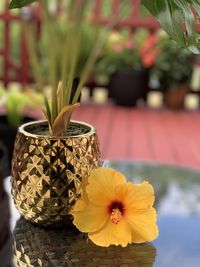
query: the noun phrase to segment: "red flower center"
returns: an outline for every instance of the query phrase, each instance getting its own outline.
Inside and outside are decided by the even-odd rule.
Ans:
[[[120,221],[124,212],[124,206],[121,202],[115,201],[114,202],[113,201],[109,207],[109,209],[110,219],[113,224],[118,224]]]

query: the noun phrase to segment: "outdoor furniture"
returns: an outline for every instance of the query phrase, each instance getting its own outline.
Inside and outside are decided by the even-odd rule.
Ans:
[[[179,266],[190,267],[198,267],[200,262],[199,246],[200,242],[199,228],[200,222],[200,170],[186,168],[182,168],[171,165],[165,165],[141,162],[115,161],[111,162],[107,161],[103,164],[107,167],[111,167],[125,174],[128,179],[138,183],[144,180],[148,181],[154,186],[156,199],[155,206],[157,210],[158,216],[159,237],[152,244],[132,245],[125,248],[118,247],[100,248],[87,241],[87,237],[77,232],[74,227],[63,229],[52,229],[36,227],[23,219],[19,219],[18,213],[12,205],[12,219],[11,223],[13,233],[15,253],[15,259],[20,266],[78,266],[120,266],[120,264],[127,264],[121,266],[147,266],[162,267],[166,266],[175,267]],[[8,191],[10,191],[8,178],[6,184]]]

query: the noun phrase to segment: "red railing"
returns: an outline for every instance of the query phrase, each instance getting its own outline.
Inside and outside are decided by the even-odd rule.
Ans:
[[[95,21],[101,24],[107,24],[110,19],[114,16],[119,18],[121,19],[119,19],[117,23],[117,27],[124,27],[126,26],[134,30],[135,28],[140,27],[145,27],[151,30],[154,30],[159,27],[159,26],[158,22],[151,16],[143,17],[142,18],[140,10],[141,6],[141,0],[132,0],[126,1],[128,6],[129,3],[130,9],[129,14],[126,14],[128,15],[121,18],[121,15],[123,15],[119,13],[121,12],[123,6],[125,5],[125,1],[121,0],[110,0],[111,4],[111,8],[109,13],[107,16],[103,16],[103,5],[107,2],[104,0],[97,0],[95,1],[94,2],[94,13],[93,11]]]
[[[24,34],[22,22],[22,17],[20,13],[18,14],[14,13],[8,9],[8,5],[11,0],[4,0],[4,10],[0,14],[0,23],[3,23],[4,26],[3,31],[3,42],[0,46],[0,61],[2,58],[2,67],[0,75],[0,82],[1,80],[6,88],[10,82],[19,82],[23,86],[32,81],[30,76],[28,54],[27,47]],[[119,19],[116,26],[119,27],[123,27],[127,26],[134,30],[136,27],[142,26],[153,30],[159,27],[158,23],[151,17],[141,18],[140,11],[140,0],[129,0],[130,10],[129,14]],[[93,13],[92,17],[94,22],[101,24],[107,24],[112,17],[120,14],[124,0],[94,0]],[[21,29],[20,36],[20,58],[18,63],[14,62],[11,55],[11,27],[13,23],[19,24]],[[31,23],[36,25],[37,29],[38,29],[36,38],[39,38],[40,20],[37,12],[31,14]],[[103,8],[106,3],[110,5],[110,9],[108,15],[103,15]]]

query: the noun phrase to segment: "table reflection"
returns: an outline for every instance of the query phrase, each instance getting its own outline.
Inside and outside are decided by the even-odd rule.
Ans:
[[[123,249],[119,247],[101,248],[94,245],[79,233],[71,229],[58,229],[56,230],[39,228],[22,219],[18,220],[14,230],[15,257],[16,267],[21,266],[37,267],[38,266],[49,267],[76,266],[74,267],[89,266],[93,267],[97,266],[106,267],[128,266],[179,267],[200,267],[200,236],[199,232],[200,220],[200,171],[196,170],[158,164],[151,164],[142,162],[128,162],[117,161],[113,162],[106,162],[105,166],[114,168],[125,174],[128,179],[136,183],[145,180],[151,181],[155,189],[156,202],[155,204],[158,214],[159,238],[153,242],[153,246],[149,244],[139,245],[133,245]],[[15,208],[11,205],[12,217],[12,226],[15,225],[18,215]],[[9,187],[9,183],[7,180],[7,191],[10,191]],[[0,267],[4,267],[0,262]]]
[[[122,266],[143,267],[141,266],[152,267],[156,256],[156,249],[152,244],[130,245],[125,248],[112,246],[108,248],[99,247],[93,244],[85,235],[81,234],[73,228],[63,229],[45,229],[37,227],[31,224],[23,219],[19,219],[14,230],[14,260],[16,267],[20,267],[24,266],[35,267],[44,266],[49,267],[53,266],[60,267],[71,266],[75,267],[88,266],[94,267],[96,266],[101,267]]]

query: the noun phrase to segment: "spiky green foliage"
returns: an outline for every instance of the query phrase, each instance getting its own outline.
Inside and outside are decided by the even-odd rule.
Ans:
[[[64,135],[67,128],[73,111],[79,98],[83,86],[87,79],[89,74],[104,43],[107,28],[98,33],[97,37],[86,60],[81,67],[81,73],[79,64],[80,52],[84,43],[84,30],[83,26],[87,20],[89,5],[91,1],[87,0],[77,1],[71,0],[63,1],[62,12],[63,12],[62,23],[66,29],[63,35],[58,26],[58,17],[56,12],[50,12],[48,0],[39,0],[43,13],[42,22],[48,42],[46,50],[49,61],[49,72],[51,89],[51,101],[45,100],[45,104],[46,108],[44,112],[49,124],[50,133],[55,136],[60,135]],[[26,25],[29,48],[33,70],[33,71],[38,87],[42,87],[45,83],[42,73],[41,65],[37,52],[37,45],[34,41],[34,39],[28,26]],[[74,88],[74,81],[77,77],[77,69],[79,69],[79,77],[75,92],[72,92]]]

